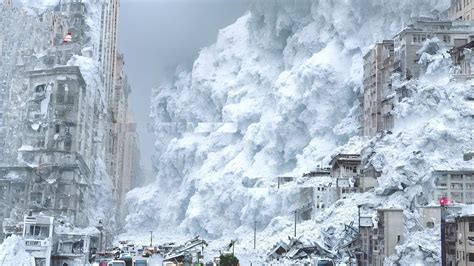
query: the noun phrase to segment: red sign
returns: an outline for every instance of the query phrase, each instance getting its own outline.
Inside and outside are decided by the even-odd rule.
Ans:
[[[448,206],[450,204],[450,200],[446,197],[441,197],[439,200],[440,207],[441,206]]]

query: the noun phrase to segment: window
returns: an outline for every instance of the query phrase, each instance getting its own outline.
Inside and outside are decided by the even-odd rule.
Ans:
[[[65,99],[65,85],[63,83],[59,83],[58,85],[57,92],[56,101],[59,103],[63,103]]]
[[[474,232],[474,223],[469,223],[469,232]]]
[[[73,94],[69,94],[67,98],[67,103],[72,104],[74,104],[75,99],[74,101],[74,95]]]
[[[426,225],[426,227],[430,229],[433,228],[434,228],[434,222],[430,221],[428,221]]]
[[[4,197],[6,193],[6,186],[0,186],[0,197]]]
[[[56,124],[55,127],[55,133],[60,133],[60,125]]]
[[[45,84],[42,84],[35,87],[35,92],[40,93],[45,91]]]
[[[397,235],[397,243],[400,243],[401,239],[401,235]]]
[[[49,237],[49,227],[45,226],[35,225],[31,225],[27,226],[29,227],[26,231],[27,236],[29,236],[35,238],[44,239],[48,237]]]
[[[469,261],[474,262],[474,253],[468,253],[469,259]]]

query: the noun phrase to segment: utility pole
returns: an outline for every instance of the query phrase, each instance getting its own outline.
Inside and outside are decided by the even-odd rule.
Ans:
[[[450,201],[447,197],[443,197],[439,200],[440,208],[441,222],[440,226],[441,232],[441,254],[442,266],[446,266],[447,265],[446,244],[445,233],[446,235],[446,222],[447,210],[449,203],[450,205]]]
[[[254,251],[256,248],[256,229],[257,221],[254,221]]]
[[[360,224],[361,220],[360,209],[362,205],[357,205],[358,209],[358,221],[359,233],[360,231]]]
[[[150,247],[153,247],[153,231],[150,231]]]
[[[294,236],[296,239],[296,231],[297,217],[297,210],[294,211],[295,216],[294,225]]]
[[[201,255],[203,263],[204,266],[204,252],[203,254],[204,250],[204,240],[202,237],[201,241],[202,239],[201,246]],[[199,259],[198,257],[198,261],[199,263]]]

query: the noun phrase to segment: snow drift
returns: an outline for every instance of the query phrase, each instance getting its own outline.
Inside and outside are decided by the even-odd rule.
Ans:
[[[33,257],[26,251],[26,247],[24,239],[18,236],[13,235],[13,236],[7,238],[0,246],[0,265],[10,265],[27,266],[31,266],[35,265],[35,261]]]

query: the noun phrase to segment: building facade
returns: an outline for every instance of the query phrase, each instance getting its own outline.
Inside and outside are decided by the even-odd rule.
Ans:
[[[456,265],[474,265],[474,216],[462,216],[455,219],[457,230],[456,229],[457,234],[456,249]]]
[[[451,203],[455,203],[474,204],[474,170],[451,170],[447,171],[436,171],[432,173],[435,186],[433,190],[427,189],[420,200],[427,203],[434,202],[438,202],[442,198],[448,198]]]
[[[408,90],[404,87],[393,87],[392,78],[408,80],[420,77],[426,70],[426,65],[420,63],[421,56],[420,51],[424,46],[426,41],[435,38],[443,42],[446,47],[453,48],[452,55],[454,63],[460,67],[458,78],[471,77],[471,56],[465,49],[472,40],[472,32],[474,32],[474,21],[457,21],[423,20],[409,25],[395,35],[393,39],[377,43],[364,57],[364,92],[363,107],[364,111],[363,126],[363,136],[373,136],[378,132],[385,131],[392,131],[396,125],[393,111],[398,102],[409,96]]]
[[[117,28],[119,8],[119,0],[100,2],[101,12],[96,19],[82,0],[63,0],[55,7],[36,15],[11,5],[11,1],[5,1],[1,8],[0,24],[2,28],[0,39],[0,136],[0,217],[2,227],[13,228],[27,213],[48,215],[60,221],[82,228],[97,223],[88,213],[94,199],[109,195],[98,195],[96,179],[105,172],[114,182],[114,199],[123,199],[133,183],[132,178],[139,171],[138,138],[133,121],[129,118],[128,96],[130,88],[123,70],[123,55],[117,55]],[[98,34],[90,30],[91,23],[98,25],[101,30]],[[106,219],[115,220],[124,216],[118,215]],[[95,67],[92,74],[85,66]],[[121,213],[118,207],[117,214]]]
[[[449,9],[448,10],[448,18],[451,20],[474,20],[474,4],[472,0],[451,0],[451,5]]]
[[[374,261],[373,265],[381,266],[384,265],[384,259],[396,253],[395,247],[404,241],[404,237],[403,233],[404,229],[404,219],[403,210],[399,209],[380,209],[376,211],[379,219],[373,234],[374,238],[373,251],[374,256],[373,257]]]
[[[357,244],[358,250],[357,248],[356,256],[358,261],[358,265],[373,265],[374,261],[373,259],[374,255],[373,256],[374,248],[374,238],[373,231],[374,226],[372,216],[365,216],[363,215],[359,217],[359,239]]]
[[[364,79],[363,83],[364,87],[364,101],[363,99],[364,113],[363,134],[366,136],[372,136],[384,129],[384,123],[391,123],[391,121],[383,121],[389,119],[386,117],[382,117],[382,104],[384,87],[390,85],[390,77],[392,73],[391,68],[393,61],[394,44],[393,40],[386,40],[381,43],[376,43],[374,47],[364,56]]]

